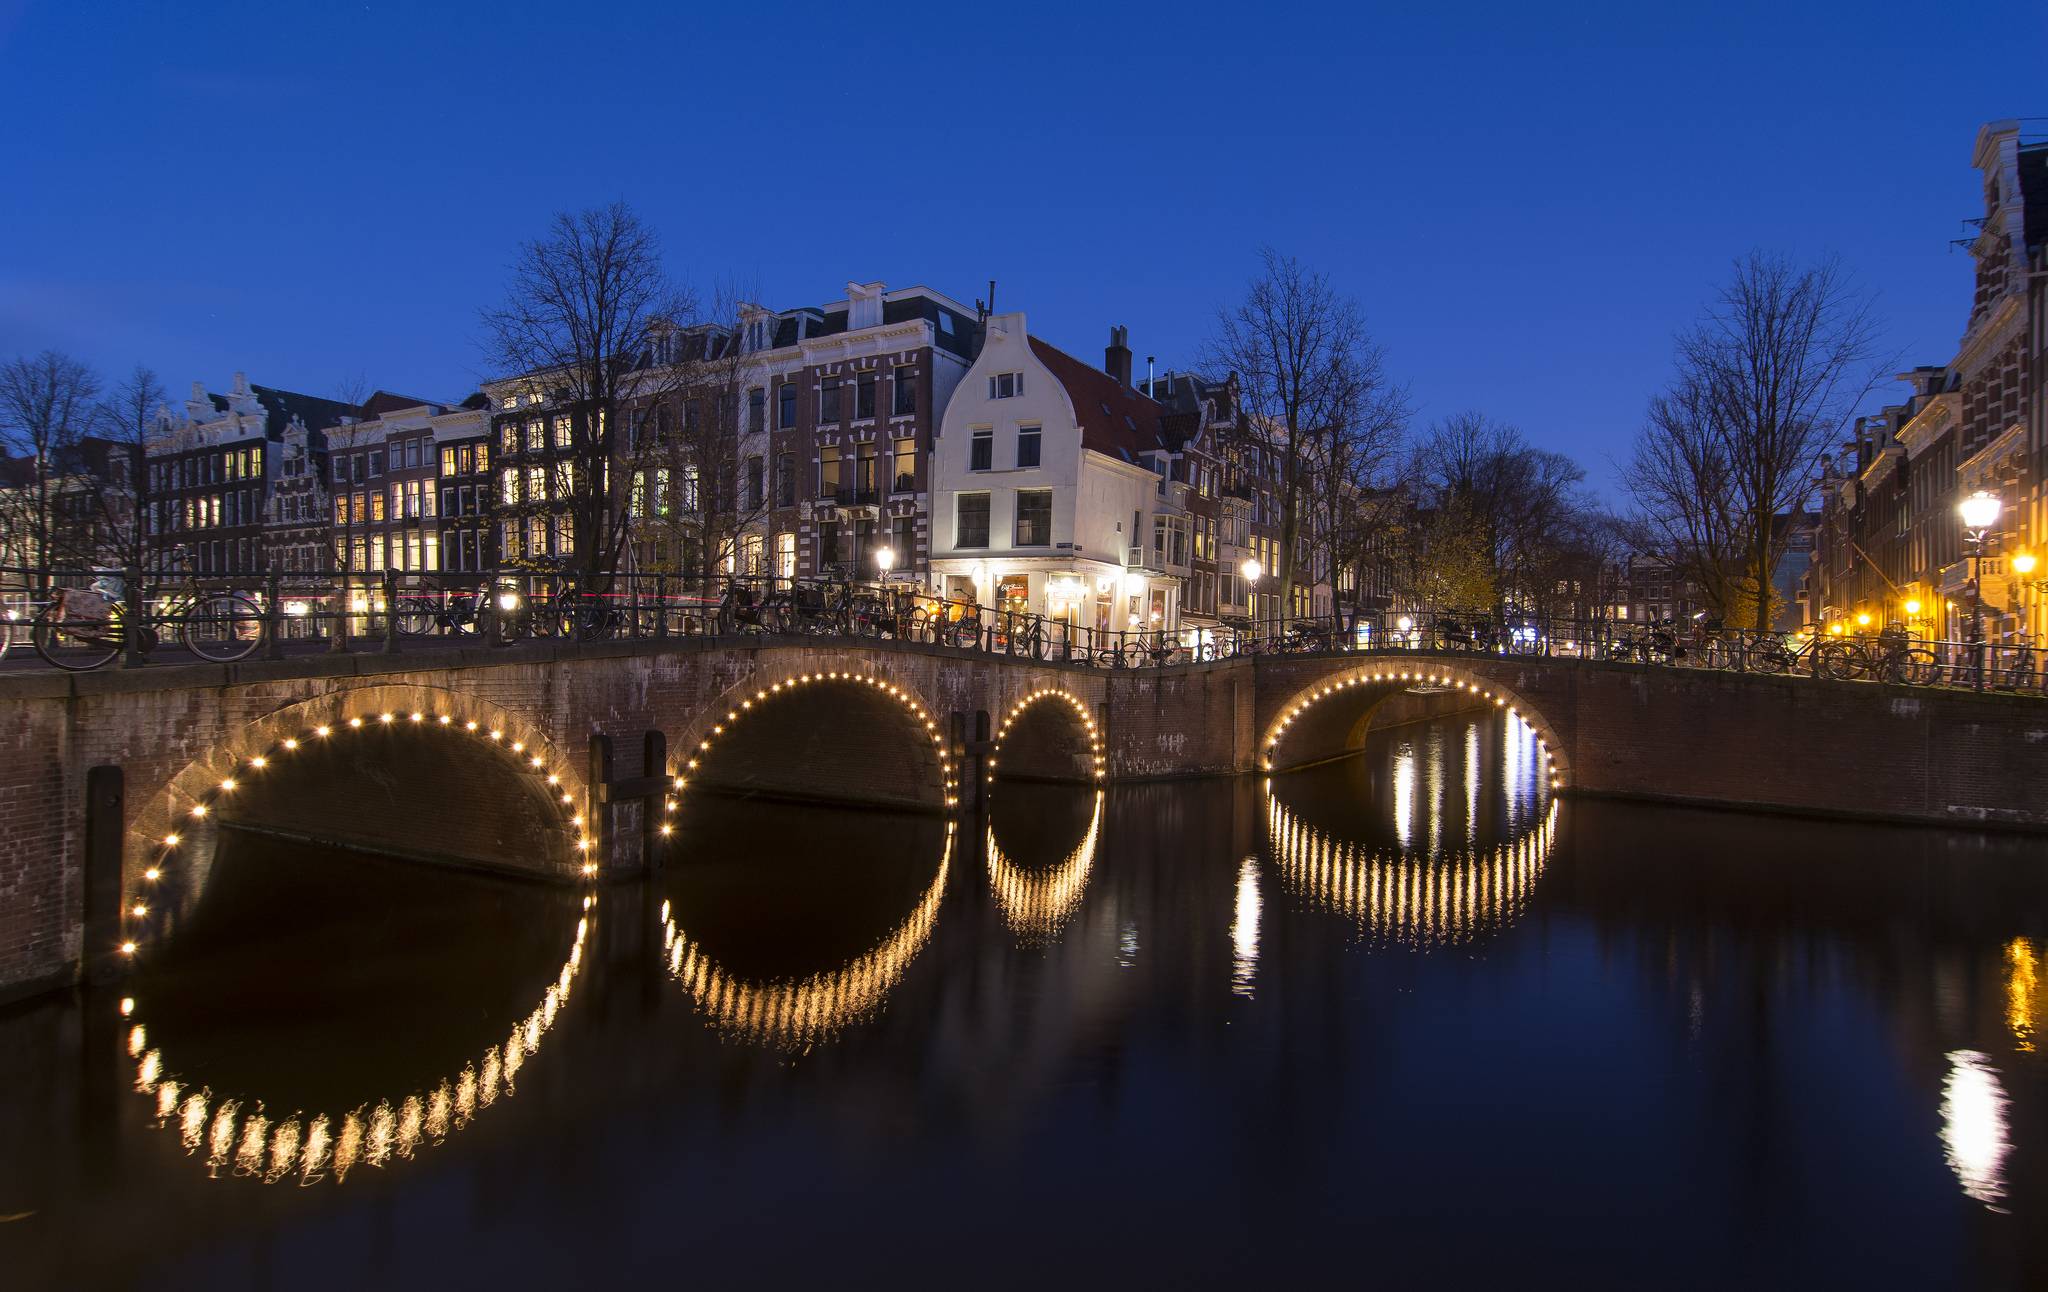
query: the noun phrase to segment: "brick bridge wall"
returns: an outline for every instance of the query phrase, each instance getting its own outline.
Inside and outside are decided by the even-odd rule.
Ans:
[[[575,848],[590,812],[589,737],[613,738],[612,780],[701,770],[706,788],[941,806],[947,789],[930,740],[954,711],[1001,713],[1040,691],[1064,691],[1087,713],[1101,710],[1101,678],[1086,670],[1014,663],[907,644],[848,650],[838,645],[686,642],[538,645],[413,655],[362,654],[70,675],[41,673],[0,676],[0,999],[68,981],[125,935],[167,931],[201,894],[215,824],[243,822],[290,834],[572,878],[585,858]],[[144,929],[95,927],[95,946],[86,946],[86,772],[104,764],[121,767],[126,784],[117,909],[143,898],[151,907]],[[352,742],[363,748],[333,755],[350,785],[325,785],[296,812],[263,778],[292,778],[292,758]],[[461,782],[425,787],[416,782],[422,745],[373,742],[449,740]],[[786,742],[807,715],[860,737],[849,744],[790,749]],[[539,822],[543,805],[555,806],[550,835],[538,845],[507,851],[506,819]],[[669,767],[643,768],[643,734],[654,729],[668,737]]]
[[[1112,672],[992,659],[917,645],[696,642],[524,646],[412,656],[359,655],[67,676],[0,676],[0,997],[73,979],[89,950],[85,929],[85,774],[97,765],[122,767],[126,786],[117,893],[152,896],[152,922],[173,918],[203,887],[205,826],[239,818],[291,830],[289,795],[242,792],[293,756],[283,742],[320,739],[463,740],[461,784],[426,793],[395,770],[429,765],[411,744],[380,760],[357,752],[336,765],[380,795],[376,820],[348,811],[344,786],[300,816],[304,834],[389,846],[407,837],[430,841],[422,851],[572,876],[591,799],[585,776],[591,734],[613,738],[613,779],[674,772],[704,788],[941,806],[960,770],[940,758],[949,715],[987,710],[999,733],[1014,719],[1017,774],[1077,775],[1092,756],[1110,780],[1234,774],[1337,755],[1356,742],[1372,706],[1426,676],[1446,705],[1472,701],[1515,706],[1541,733],[1567,791],[1939,823],[2048,827],[2048,704],[2005,697],[1595,663],[1475,657],[1275,657],[1154,671]],[[506,857],[503,815],[550,822],[546,840]],[[641,733],[666,734],[670,767],[642,769]],[[1075,725],[1044,743],[1045,723],[1063,712]],[[1029,757],[1023,735],[1036,727],[1041,751]]]

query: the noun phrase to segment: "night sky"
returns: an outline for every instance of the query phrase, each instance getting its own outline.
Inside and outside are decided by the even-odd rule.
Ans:
[[[1667,367],[1670,334],[1694,316],[1731,258],[1754,246],[1842,257],[1879,296],[1890,345],[1914,363],[1947,359],[1965,322],[1970,259],[1950,244],[1981,204],[1970,148],[1983,121],[2047,113],[2048,6],[2034,0],[1973,2],[1966,23],[1944,6],[1888,4],[1556,5],[1108,6],[437,5],[0,3],[0,356],[57,346],[112,371],[147,361],[177,395],[196,377],[221,390],[237,369],[266,384],[331,395],[351,378],[424,397],[460,399],[481,377],[475,312],[501,292],[509,256],[556,211],[624,198],[661,230],[676,275],[704,287],[724,280],[778,309],[838,299],[848,279],[927,284],[970,304],[996,278],[999,307],[1028,310],[1034,332],[1094,360],[1114,322],[1129,325],[1138,365],[1186,366],[1268,242],[1321,268],[1360,300],[1423,419],[1476,407],[1578,457],[1601,485]]]

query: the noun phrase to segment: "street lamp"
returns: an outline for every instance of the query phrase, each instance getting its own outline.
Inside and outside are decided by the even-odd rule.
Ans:
[[[875,556],[876,563],[883,580],[886,581],[895,561],[895,553],[891,547],[883,546],[876,551]]]
[[[1264,567],[1256,557],[1246,557],[1238,568],[1246,584],[1246,603],[1247,619],[1256,625],[1257,621],[1255,596],[1257,583],[1264,573]]]
[[[1976,682],[1980,690],[1983,684],[1983,659],[1981,566],[1985,542],[1991,529],[1997,522],[2002,506],[1998,496],[1983,490],[1978,490],[1960,502],[1957,509],[1966,532],[1971,564],[1971,608],[1969,626],[1970,641],[1975,643],[1978,657]]]

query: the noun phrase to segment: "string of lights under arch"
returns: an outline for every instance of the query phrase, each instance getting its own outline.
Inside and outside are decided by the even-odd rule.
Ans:
[[[930,938],[944,893],[957,833],[956,823],[948,821],[938,869],[908,916],[869,951],[840,967],[793,980],[753,982],[722,969],[701,945],[690,939],[673,916],[669,900],[662,903],[663,960],[669,974],[719,1030],[745,1040],[800,1052],[830,1040],[846,1027],[874,1014]]]
[[[671,788],[679,794],[686,790],[693,776],[700,771],[717,744],[761,705],[821,685],[852,685],[867,688],[875,695],[897,702],[928,738],[939,767],[945,808],[958,806],[958,786],[952,758],[935,714],[910,689],[878,673],[840,669],[802,671],[769,682],[758,678],[729,691],[712,706],[708,720],[700,719],[694,734],[694,745],[679,765],[668,768]],[[673,836],[678,800],[673,793],[664,800],[665,819],[658,830],[663,837]],[[724,709],[723,718],[717,716],[720,706]]]
[[[1343,676],[1325,680],[1296,694],[1275,716],[1260,742],[1260,769],[1268,773],[1275,771],[1278,746],[1292,725],[1322,701],[1352,693],[1358,688],[1391,685],[1403,688],[1421,686],[1462,692],[1477,700],[1490,700],[1496,708],[1528,724],[1536,733],[1538,752],[1543,764],[1544,782],[1553,790],[1566,788],[1566,772],[1554,751],[1548,726],[1533,709],[1527,712],[1507,693],[1446,671],[1401,670],[1388,667],[1361,667]]]
[[[991,751],[986,763],[988,770],[987,781],[993,783],[997,766],[1006,738],[1027,711],[1043,701],[1054,700],[1062,702],[1071,709],[1082,726],[1088,740],[1093,782],[1100,784],[1106,777],[1106,763],[1100,731],[1088,704],[1070,692],[1054,687],[1034,689],[1012,704],[1005,712],[994,734]]]
[[[567,760],[551,754],[541,733],[507,725],[502,715],[478,714],[455,698],[452,707],[358,708],[361,699],[344,692],[266,717],[253,739],[245,732],[240,751],[197,762],[171,781],[157,815],[166,823],[146,822],[145,853],[138,868],[125,877],[119,954],[132,959],[140,953],[156,929],[157,893],[175,878],[196,843],[208,840],[220,806],[242,788],[247,778],[270,774],[310,747],[364,733],[400,729],[474,739],[516,768],[563,826],[569,856],[559,860],[562,868],[589,880],[599,873],[585,814],[576,807],[584,788]]]
[[[271,1183],[291,1180],[306,1186],[327,1178],[342,1184],[357,1165],[380,1167],[440,1144],[471,1125],[478,1114],[516,1093],[517,1075],[538,1050],[568,1002],[583,965],[595,894],[586,893],[567,956],[537,1004],[498,1042],[430,1089],[359,1104],[346,1114],[297,1110],[274,1120],[259,1097],[220,1093],[192,1083],[169,1069],[161,1049],[152,1044],[135,997],[123,997],[119,1011],[130,1023],[125,1052],[136,1064],[134,1089],[154,1099],[156,1127],[176,1126],[183,1149],[196,1157],[203,1147],[209,1174],[230,1173]]]

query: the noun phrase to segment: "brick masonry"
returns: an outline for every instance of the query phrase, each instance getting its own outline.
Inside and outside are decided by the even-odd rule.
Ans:
[[[1117,672],[997,659],[913,645],[694,642],[537,645],[425,655],[359,655],[67,676],[21,674],[0,678],[0,998],[71,981],[104,949],[84,946],[84,785],[89,768],[118,765],[127,779],[122,892],[152,894],[151,931],[203,895],[205,828],[193,830],[192,806],[206,803],[210,816],[401,851],[566,878],[578,873],[579,816],[597,820],[585,772],[591,735],[611,737],[614,780],[679,772],[724,790],[939,807],[948,770],[924,723],[948,738],[951,715],[1026,713],[1012,753],[1018,775],[1061,775],[1083,768],[1084,712],[1094,715],[1110,780],[1251,773],[1269,748],[1281,768],[1355,748],[1379,703],[1424,675],[1457,692],[1429,704],[1512,703],[1544,736],[1568,791],[1931,823],[2048,828],[2048,703],[2007,697],[1583,662],[1470,657],[1263,657],[1170,670]],[[322,725],[365,742],[295,792],[287,779],[246,794],[255,757],[272,758]],[[642,768],[642,735],[651,729],[667,736],[670,767]],[[1289,711],[1300,710],[1282,741],[1266,744]],[[166,873],[152,886],[142,873],[155,863]],[[432,740],[465,742],[437,756]]]

